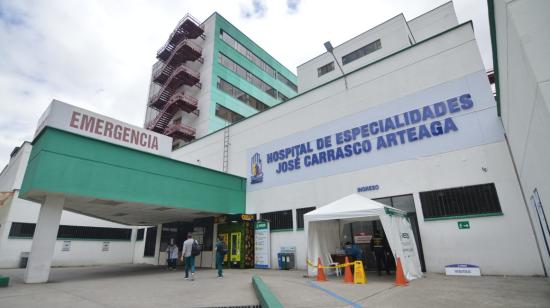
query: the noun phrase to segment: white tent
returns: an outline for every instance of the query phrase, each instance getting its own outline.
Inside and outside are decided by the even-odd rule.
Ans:
[[[334,252],[341,246],[340,237],[344,224],[357,221],[369,221],[380,220],[395,259],[400,258],[405,276],[409,280],[420,278],[422,274],[415,239],[408,219],[405,212],[372,200],[356,194],[352,194],[308,213],[304,214],[304,225],[307,238],[307,258],[316,264],[319,256],[323,264],[327,264],[329,254]],[[313,276],[317,274],[317,268],[308,267],[308,275]]]

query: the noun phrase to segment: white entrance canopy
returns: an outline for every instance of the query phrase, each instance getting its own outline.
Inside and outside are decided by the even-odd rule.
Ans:
[[[395,259],[400,258],[405,276],[409,280],[420,278],[422,274],[415,240],[410,223],[404,211],[391,207],[356,194],[352,194],[308,213],[304,214],[304,225],[307,238],[307,258],[315,264],[319,256],[323,264],[327,265],[329,253],[334,253],[341,245],[340,237],[345,223],[360,221],[369,221],[380,220]],[[316,275],[317,269],[309,266],[307,273],[311,276]]]

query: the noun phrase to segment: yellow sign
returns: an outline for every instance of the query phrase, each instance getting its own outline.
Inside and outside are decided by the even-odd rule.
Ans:
[[[230,257],[230,261],[233,262],[239,262],[241,258],[240,245],[241,247],[241,234],[242,233],[239,232],[235,233],[231,233],[231,242]]]
[[[255,215],[253,214],[242,214],[241,217],[242,220],[245,221],[251,221],[255,219]]]
[[[354,264],[354,283],[357,284],[365,284],[368,282],[367,281],[363,266],[362,261],[355,261]]]

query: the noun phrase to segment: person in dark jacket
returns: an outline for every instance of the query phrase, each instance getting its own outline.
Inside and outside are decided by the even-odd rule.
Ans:
[[[388,248],[388,243],[386,239],[376,230],[371,240],[371,248],[375,255],[377,267],[377,272],[380,277],[382,269],[382,263],[385,270],[388,275],[392,274],[389,269],[387,260]]]
[[[224,241],[222,236],[220,235],[217,240],[215,245],[216,249],[216,257],[215,261],[216,263],[216,267],[218,271],[218,278],[223,278],[223,263],[224,257],[227,252],[227,247]]]

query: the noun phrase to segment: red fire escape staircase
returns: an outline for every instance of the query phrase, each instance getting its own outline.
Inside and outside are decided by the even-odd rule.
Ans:
[[[181,124],[177,124],[167,125],[179,109],[188,112],[192,112],[196,110],[198,106],[198,101],[194,98],[181,93],[176,93],[170,97],[170,98],[164,105],[155,118],[147,124],[147,129],[170,136],[176,139],[181,139],[188,141],[195,138],[195,129]]]
[[[166,60],[181,40],[186,39],[195,39],[198,37],[203,35],[204,31],[204,27],[195,18],[188,14],[186,14],[179,22],[175,30],[171,34],[167,42],[157,53],[157,58],[162,61]]]
[[[179,23],[166,44],[157,52],[157,57],[160,61],[154,66],[152,80],[161,86],[157,94],[152,97],[149,102],[149,106],[159,112],[157,116],[145,126],[149,129],[172,137],[175,139],[181,139],[189,141],[195,138],[196,129],[180,124],[169,124],[174,115],[180,110],[190,113],[192,112],[198,115],[198,101],[192,97],[176,91],[180,86],[184,85],[201,87],[200,80],[200,74],[191,69],[185,65],[185,61],[194,61],[199,60],[202,64],[202,49],[198,46],[189,40],[203,35],[204,30],[194,18],[187,14]]]

